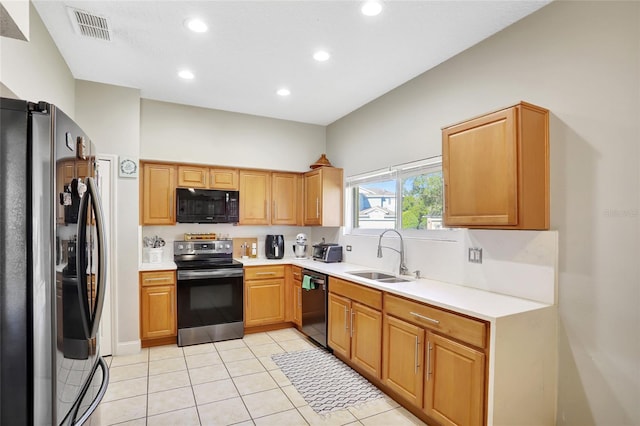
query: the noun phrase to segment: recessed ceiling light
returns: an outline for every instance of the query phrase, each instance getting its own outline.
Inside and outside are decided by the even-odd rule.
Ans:
[[[188,80],[194,79],[195,76],[194,75],[191,71],[187,70],[181,70],[180,72],[179,70],[178,76],[183,79]]]
[[[290,90],[286,88],[280,88],[276,93],[280,96],[285,97],[290,95]]]
[[[382,4],[378,1],[368,1],[363,4],[361,11],[364,15],[369,16],[375,16],[379,14],[382,10]]]
[[[329,59],[330,58],[330,54],[328,52],[321,50],[314,52],[313,58],[317,61],[322,62],[323,62]]]
[[[185,25],[192,31],[198,33],[203,33],[207,31],[208,27],[202,20],[198,19],[189,19],[185,21]]]

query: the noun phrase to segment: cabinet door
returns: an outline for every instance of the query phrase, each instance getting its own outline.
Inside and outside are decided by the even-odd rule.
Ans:
[[[518,220],[518,149],[515,114],[515,108],[509,108],[443,130],[443,170],[445,186],[445,226],[465,225],[516,225]]]
[[[203,167],[191,166],[184,166],[180,165],[178,168],[178,187],[199,188],[207,188],[207,183],[208,169]]]
[[[171,225],[175,224],[175,206],[174,197],[176,185],[175,171],[175,167],[171,165],[157,164],[148,163],[143,165],[142,194],[142,225]]]
[[[246,282],[245,313],[245,326],[251,326],[263,325],[273,323],[284,322],[285,317],[284,306],[284,279],[272,279]]]
[[[161,285],[157,286],[145,286],[141,287],[141,339],[147,339],[172,336],[176,335],[176,317],[174,309],[176,305],[176,294],[174,285]]]
[[[306,174],[305,173],[304,182],[304,225],[321,225],[322,193],[322,183],[320,169]]]
[[[425,390],[424,411],[443,425],[457,425],[470,426],[483,424],[485,357],[483,353],[433,333],[427,331],[427,371],[425,375]]]
[[[421,407],[423,402],[424,340],[424,329],[385,314],[383,321],[383,382],[406,400],[415,406]]]
[[[294,173],[272,173],[271,179],[272,185],[272,211],[271,224],[276,225],[297,225],[297,207],[298,201],[297,197],[298,191],[298,175]]]
[[[301,327],[302,325],[302,289],[300,280],[295,280],[293,288],[294,292],[294,299],[293,318],[293,322],[297,325]]]
[[[335,352],[339,353],[345,357],[350,358],[351,354],[350,301],[349,299],[330,293],[328,297],[328,344]]]
[[[210,177],[209,182],[209,188],[213,189],[230,190],[238,190],[238,169],[211,168],[209,173]]]
[[[382,335],[382,316],[381,312],[352,301],[351,319],[352,319],[351,359],[353,363],[368,371],[372,375],[377,378],[381,378],[381,357]]]
[[[270,222],[270,210],[269,201],[271,197],[270,172],[243,170],[240,174],[240,216],[239,223],[243,225],[268,225]]]

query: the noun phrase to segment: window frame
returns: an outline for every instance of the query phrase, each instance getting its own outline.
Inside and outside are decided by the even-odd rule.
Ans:
[[[387,229],[394,229],[406,237],[420,239],[444,240],[449,241],[459,241],[455,228],[429,229],[402,229],[402,217],[403,195],[402,188],[404,180],[413,176],[442,171],[442,155],[391,166],[347,177],[345,181],[345,220],[344,235],[376,236]],[[396,217],[391,228],[368,228],[354,227],[357,222],[356,200],[359,196],[358,187],[364,184],[377,182],[396,179]]]

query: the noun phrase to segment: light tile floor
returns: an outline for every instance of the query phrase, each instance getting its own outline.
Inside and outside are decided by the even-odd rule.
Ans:
[[[177,425],[275,425],[422,425],[421,421],[388,397],[382,398],[354,407],[320,415],[313,411],[269,356],[275,353],[303,350],[314,346],[302,335],[293,328],[269,332],[247,335],[242,339],[183,347],[173,345],[143,349],[139,354],[106,358],[110,366],[110,383],[107,392],[92,419],[98,425],[130,425],[134,426]]]

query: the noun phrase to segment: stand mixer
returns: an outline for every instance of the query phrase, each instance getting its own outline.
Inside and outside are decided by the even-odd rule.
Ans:
[[[295,258],[302,259],[307,257],[307,237],[305,233],[301,233],[296,236],[296,243],[293,245],[293,249]]]

